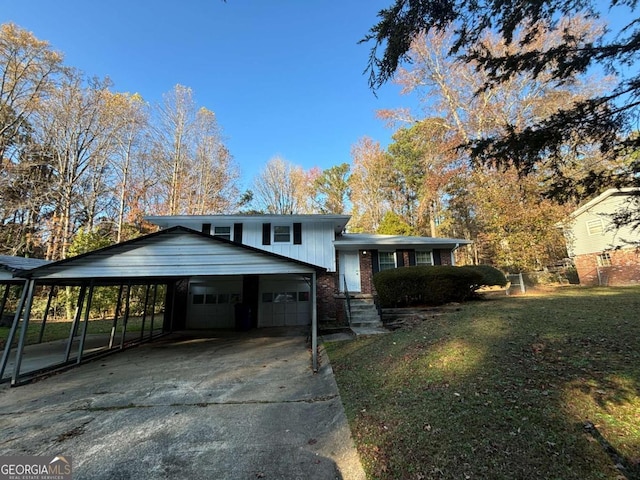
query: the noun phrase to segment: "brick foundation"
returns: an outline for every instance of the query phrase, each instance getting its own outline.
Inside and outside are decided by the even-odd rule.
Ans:
[[[576,256],[574,261],[581,285],[593,286],[596,285],[632,285],[640,283],[640,250],[635,248],[624,249],[608,251],[611,261],[611,266],[603,267],[598,267],[597,262],[597,258],[600,252]]]

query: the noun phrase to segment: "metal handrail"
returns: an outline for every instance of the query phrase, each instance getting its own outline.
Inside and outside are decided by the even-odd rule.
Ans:
[[[346,313],[347,317],[348,325],[351,326],[351,313],[350,296],[347,285],[346,280],[346,276],[343,276],[344,290],[345,295],[346,299]]]

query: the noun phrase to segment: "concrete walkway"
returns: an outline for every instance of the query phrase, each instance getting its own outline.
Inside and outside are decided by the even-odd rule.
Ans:
[[[119,353],[21,387],[0,386],[0,455],[71,455],[75,479],[94,479],[364,479],[365,475],[354,447],[331,368],[325,355],[321,355],[321,369],[315,376],[311,370],[310,352],[304,336],[267,336],[268,332],[258,330],[229,336],[201,338],[175,335]]]

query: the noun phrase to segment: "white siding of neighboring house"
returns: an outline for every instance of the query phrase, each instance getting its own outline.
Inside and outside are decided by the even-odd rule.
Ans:
[[[629,240],[638,240],[638,233],[634,233],[629,227],[624,227],[618,230],[613,230],[610,215],[616,212],[619,208],[625,204],[626,195],[618,195],[614,194],[605,199],[592,207],[576,216],[572,224],[571,232],[573,238],[569,238],[568,247],[570,255],[574,256],[597,252],[601,252],[605,250],[617,247],[624,247]],[[603,233],[593,234],[589,234],[588,225],[591,221],[595,222],[602,221],[603,229]]]

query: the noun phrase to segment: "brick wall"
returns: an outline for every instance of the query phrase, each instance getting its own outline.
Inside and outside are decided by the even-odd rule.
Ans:
[[[338,313],[337,302],[335,297],[338,292],[337,285],[337,273],[325,273],[317,275],[317,313],[319,322],[329,323],[337,319]]]
[[[597,262],[598,253],[587,254],[576,256],[574,260],[580,281],[580,285],[631,285],[640,283],[640,251],[634,247],[628,249],[612,250],[608,252],[611,260],[611,266],[603,267],[598,267]]]
[[[372,255],[370,251],[366,251],[365,255],[364,251],[359,251],[359,264],[360,268],[361,288],[361,293],[366,294],[373,294],[375,290],[373,283],[373,278]]]
[[[441,265],[450,265],[452,264],[451,257],[451,250],[440,249],[441,261]]]

